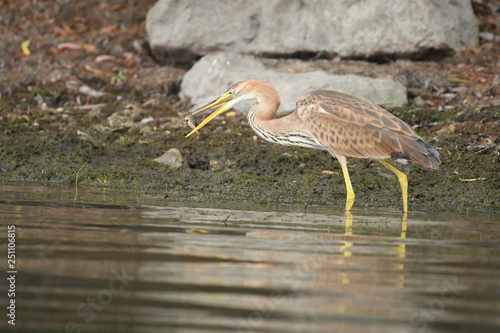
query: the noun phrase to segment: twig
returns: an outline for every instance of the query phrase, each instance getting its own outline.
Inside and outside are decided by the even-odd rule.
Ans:
[[[81,110],[87,110],[95,108],[98,108],[106,106],[106,103],[100,103],[96,104],[85,105],[77,106],[71,106],[67,108],[69,108]]]
[[[85,162],[78,170],[76,174],[75,189],[75,198],[72,200],[75,201],[77,200],[78,192],[78,184],[79,172],[86,166],[87,162]]]

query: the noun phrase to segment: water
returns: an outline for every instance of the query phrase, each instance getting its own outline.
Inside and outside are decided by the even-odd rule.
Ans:
[[[411,212],[407,220],[398,213],[354,211],[352,216],[328,208],[295,206],[256,207],[240,205],[237,209],[191,206],[137,194],[100,191],[79,191],[44,187],[0,185],[0,269],[7,277],[7,227],[12,224],[16,227],[15,297],[6,296],[10,285],[4,277],[1,281],[1,331],[32,332],[500,332],[500,223],[494,215],[475,215],[464,216]],[[11,299],[15,300],[16,326],[9,325],[6,306]]]

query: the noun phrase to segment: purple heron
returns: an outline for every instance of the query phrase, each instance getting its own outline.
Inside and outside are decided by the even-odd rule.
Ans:
[[[338,92],[326,90],[313,91],[306,94],[297,101],[295,110],[287,116],[275,119],[276,112],[280,104],[280,99],[275,89],[267,83],[255,80],[244,80],[233,85],[217,99],[189,115],[193,115],[218,105],[223,104],[190,132],[186,137],[190,136],[199,130],[214,118],[241,102],[249,100],[257,100],[248,113],[248,121],[253,130],[262,138],[270,142],[287,146],[298,146],[328,151],[341,164],[347,192],[345,209],[349,211],[354,203],[355,196],[348,171],[346,157],[365,158],[377,160],[396,175],[401,186],[404,212],[408,212],[408,183],[406,175],[385,160],[390,158],[410,160],[428,168],[437,169],[440,163],[439,154],[435,148],[423,141],[409,125],[382,108],[359,98]]]

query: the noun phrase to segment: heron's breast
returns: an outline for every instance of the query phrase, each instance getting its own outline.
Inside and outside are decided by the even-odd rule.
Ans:
[[[276,134],[270,132],[262,131],[258,126],[254,126],[254,130],[259,136],[267,141],[277,144],[285,146],[297,146],[314,149],[327,150],[325,146],[318,141],[311,137],[303,134],[298,133]]]

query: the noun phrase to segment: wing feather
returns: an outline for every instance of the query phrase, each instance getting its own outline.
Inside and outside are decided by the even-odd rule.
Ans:
[[[312,92],[307,94],[297,102],[297,115],[310,133],[334,154],[362,158],[384,159],[393,157],[409,159],[428,167],[435,168],[440,164],[439,155],[436,150],[421,140],[414,130],[407,124],[381,107],[352,96],[332,91],[322,90]]]

